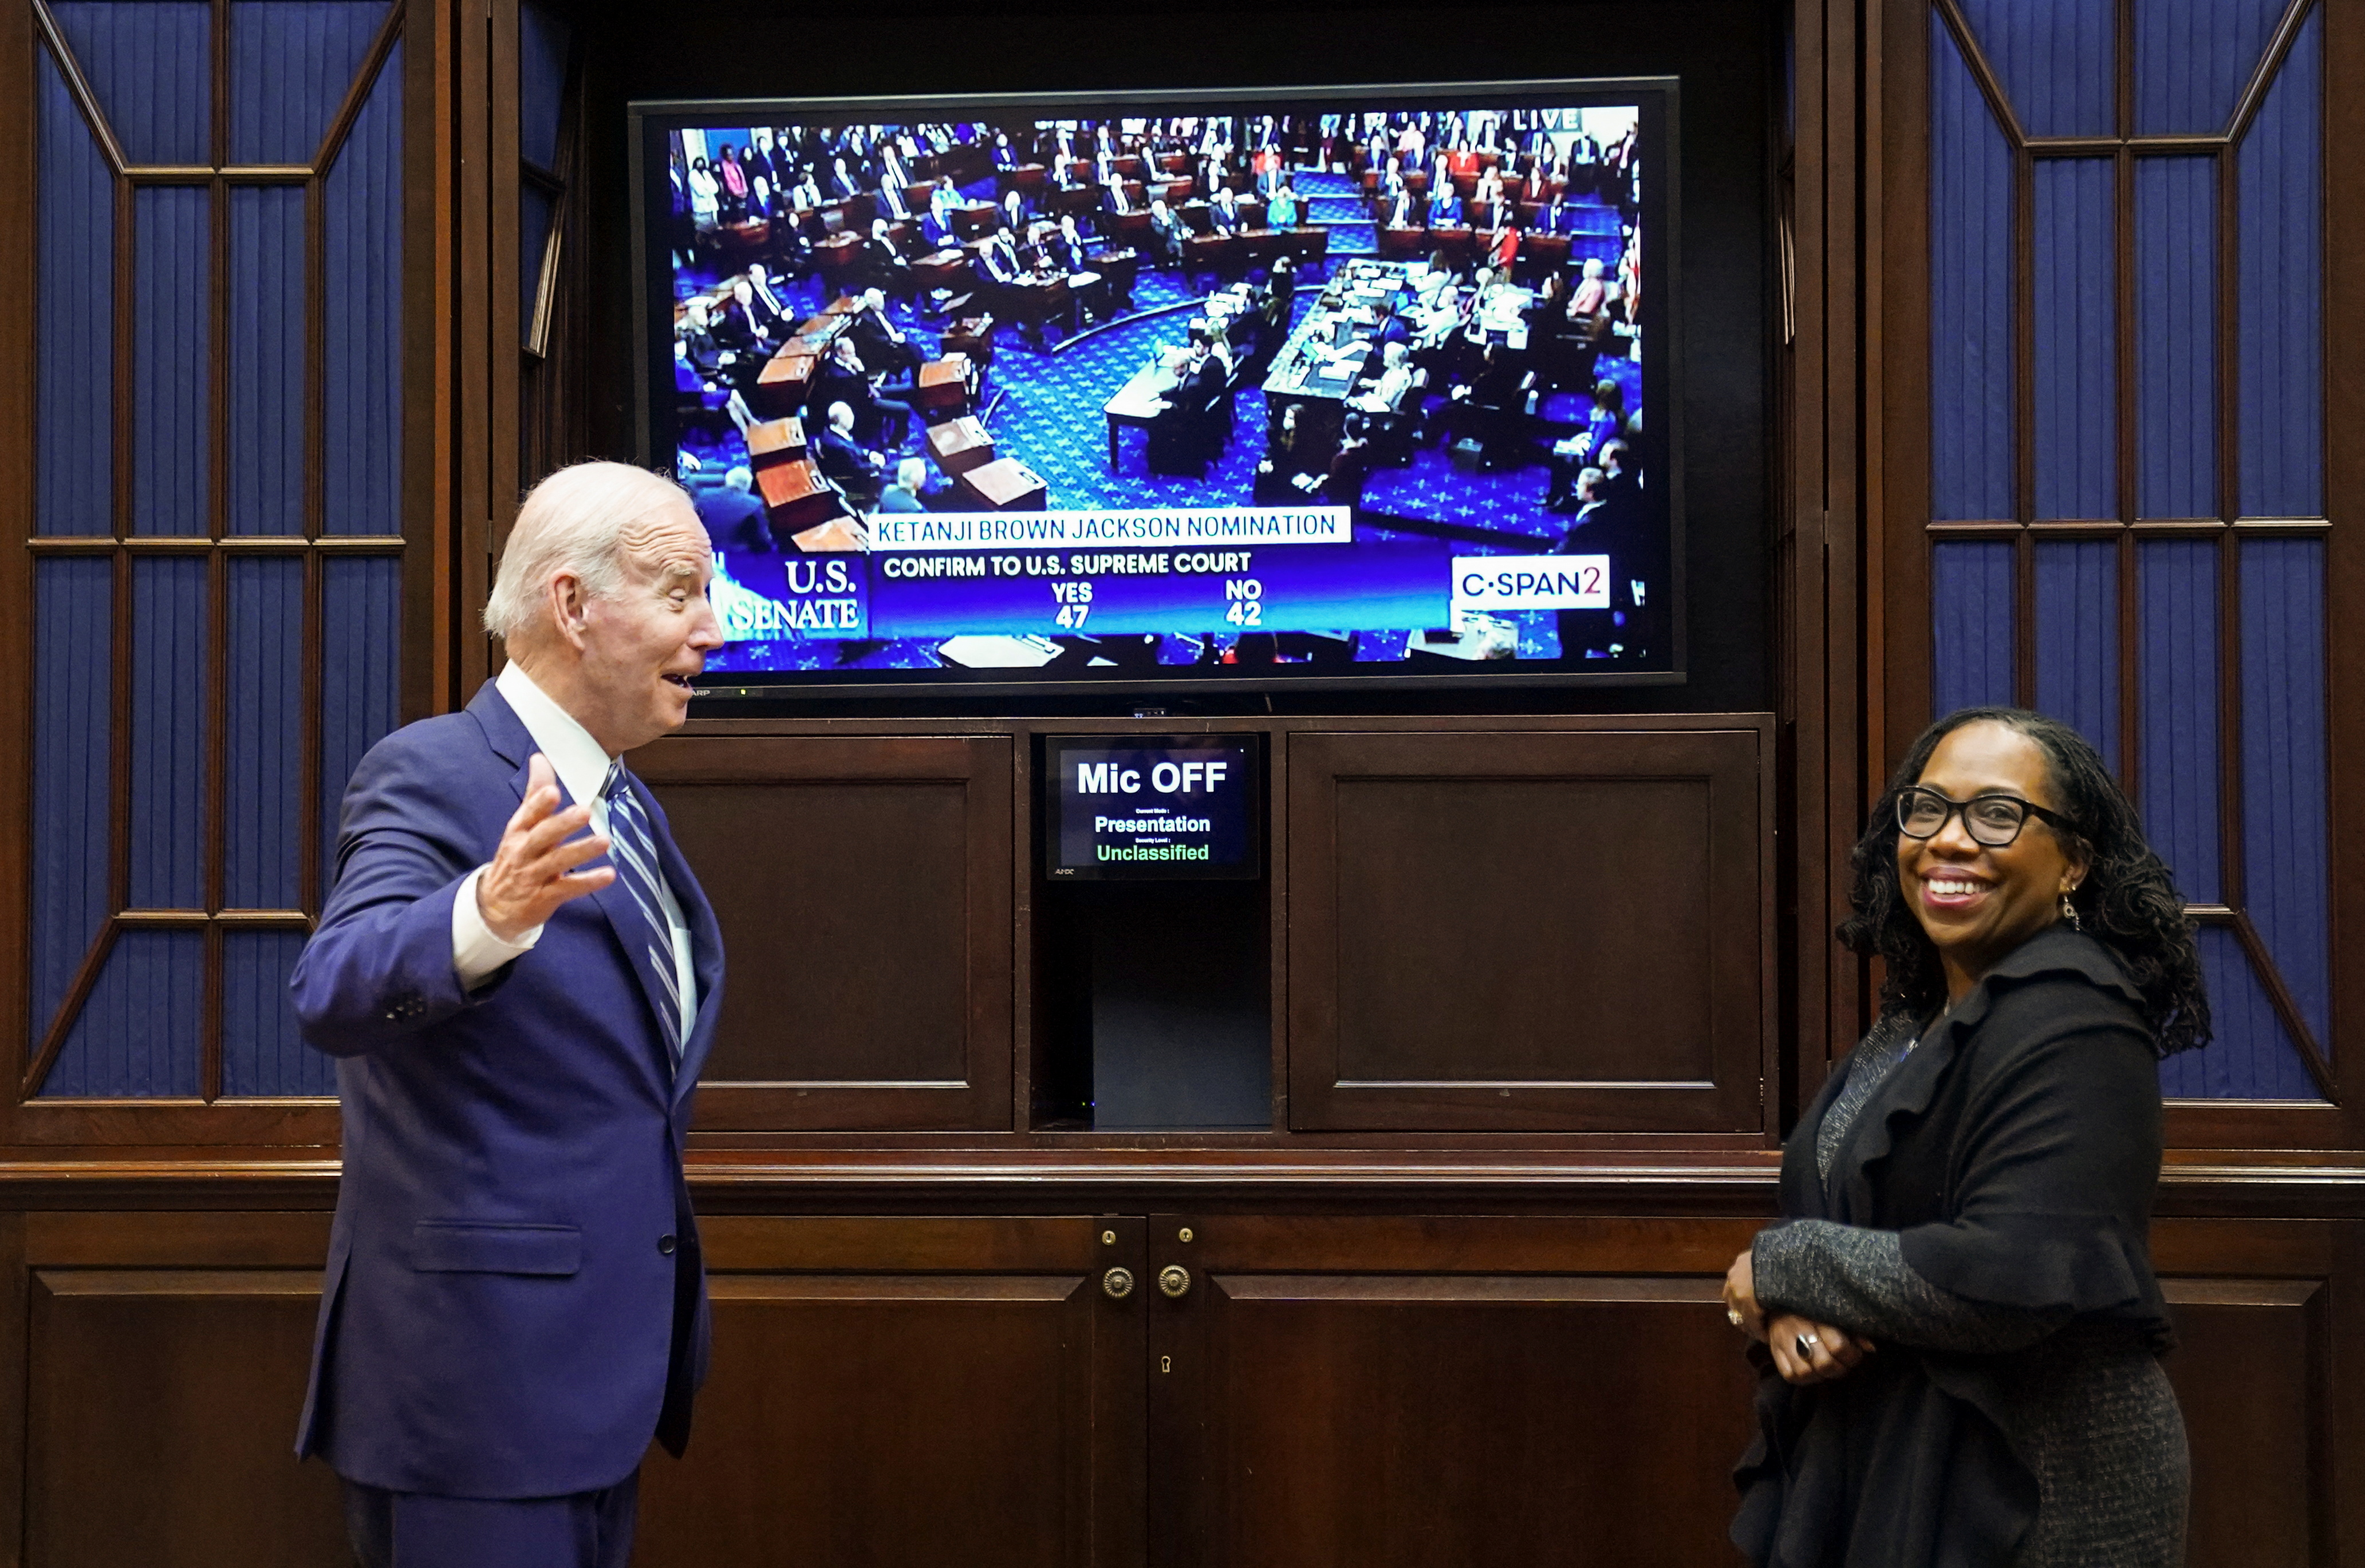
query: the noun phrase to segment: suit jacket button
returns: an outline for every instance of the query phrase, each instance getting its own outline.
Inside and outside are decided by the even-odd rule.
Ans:
[[[657,1249],[660,1254],[669,1256],[675,1253],[678,1245],[676,1237],[671,1234],[665,1234],[658,1238]]]

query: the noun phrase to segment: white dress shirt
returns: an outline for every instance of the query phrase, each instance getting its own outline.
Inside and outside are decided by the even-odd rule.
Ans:
[[[521,720],[537,750],[549,761],[559,783],[574,802],[590,806],[592,832],[606,836],[608,808],[601,792],[612,758],[577,721],[555,701],[516,663],[507,664],[496,678],[496,689]],[[464,991],[470,990],[536,945],[544,928],[538,924],[510,942],[490,931],[477,904],[476,885],[488,867],[479,867],[465,877],[454,900],[453,917],[454,967]],[[658,872],[656,890],[670,937],[682,1007],[681,1039],[688,1040],[697,1010],[691,934],[676,895]]]

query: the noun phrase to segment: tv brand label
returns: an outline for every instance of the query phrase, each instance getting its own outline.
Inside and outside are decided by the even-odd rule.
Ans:
[[[1456,557],[1452,562],[1452,607],[1457,610],[1520,610],[1609,609],[1609,555],[1543,555]]]

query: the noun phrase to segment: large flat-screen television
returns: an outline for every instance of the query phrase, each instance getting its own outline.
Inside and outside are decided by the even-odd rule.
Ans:
[[[1132,95],[644,102],[632,105],[642,457],[689,487],[715,547],[715,599],[730,644],[711,660],[705,686],[732,693],[1199,689],[1377,682],[1669,683],[1685,673],[1675,278],[1676,82],[1654,78]]]

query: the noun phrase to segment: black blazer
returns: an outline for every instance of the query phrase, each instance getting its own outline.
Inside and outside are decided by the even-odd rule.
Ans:
[[[1904,1261],[1941,1290],[2004,1307],[2066,1310],[2082,1321],[2117,1322],[2163,1351],[2173,1343],[2169,1314],[2149,1261],[2146,1232],[2164,1142],[2157,1055],[2134,985],[2102,944],[2057,924],[2007,955],[1872,1094],[1823,1179],[1814,1154],[1822,1117],[1849,1074],[1843,1061],[1785,1146],[1781,1184],[1783,1215],[1900,1232]],[[2037,1481],[2013,1452],[2011,1424],[1988,1357],[1882,1344],[1879,1354],[1839,1382],[1793,1388],[1757,1346],[1759,1436],[1735,1472],[1743,1497],[1731,1537],[1759,1564],[1898,1568],[2006,1564],[2037,1509]]]

